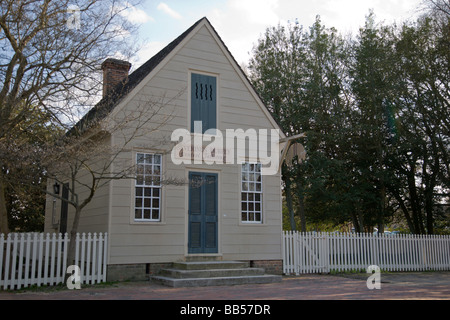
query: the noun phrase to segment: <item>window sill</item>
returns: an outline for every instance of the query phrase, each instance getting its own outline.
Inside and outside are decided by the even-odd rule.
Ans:
[[[246,226],[262,226],[265,224],[262,222],[245,222],[241,221],[240,220],[239,225]]]
[[[137,220],[133,220],[129,223],[132,225],[165,225],[166,223],[167,222],[161,221],[153,221]]]

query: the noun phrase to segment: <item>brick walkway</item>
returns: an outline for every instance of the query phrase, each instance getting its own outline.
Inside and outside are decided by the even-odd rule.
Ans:
[[[11,292],[0,291],[0,300],[188,300],[192,301],[197,300],[390,300],[409,299],[450,300],[450,272],[429,272],[427,273],[397,273],[381,274],[381,289],[369,290],[366,285],[367,275],[363,274],[342,276],[324,275],[304,275],[296,277],[284,277],[282,283],[228,286],[222,287],[178,288],[167,287],[148,282],[136,282],[91,286],[85,286],[80,290],[70,290],[66,289],[54,290],[45,289],[38,292],[23,291]]]

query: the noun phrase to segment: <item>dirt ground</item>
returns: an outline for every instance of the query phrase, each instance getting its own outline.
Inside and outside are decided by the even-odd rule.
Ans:
[[[43,288],[35,290],[31,289],[15,291],[0,291],[0,300],[188,300],[192,301],[209,300],[337,300],[450,300],[450,272],[406,272],[402,273],[381,273],[381,288],[369,290],[367,284],[368,274],[314,275],[305,275],[284,277],[280,283],[208,287],[180,288],[172,288],[149,282],[132,282],[101,284],[90,286],[82,286],[81,290],[70,290],[62,286],[58,288]]]

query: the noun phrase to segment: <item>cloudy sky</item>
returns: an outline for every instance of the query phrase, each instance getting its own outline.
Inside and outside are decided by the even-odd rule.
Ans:
[[[140,35],[143,41],[143,45],[134,64],[134,69],[151,57],[202,17],[207,17],[218,32],[233,55],[239,63],[247,63],[253,46],[268,27],[289,21],[297,21],[306,28],[311,26],[318,14],[326,27],[335,27],[339,32],[356,34],[359,27],[364,25],[365,18],[371,8],[374,12],[378,21],[387,23],[404,21],[416,17],[422,0],[274,0],[146,0],[138,7],[130,9],[129,18],[141,24]]]

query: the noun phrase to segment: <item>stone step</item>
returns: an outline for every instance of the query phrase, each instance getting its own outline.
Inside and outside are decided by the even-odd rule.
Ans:
[[[245,268],[249,267],[248,262],[232,261],[190,261],[186,262],[177,262],[173,263],[173,269],[188,270],[200,270],[221,269],[234,269]]]
[[[190,262],[194,261],[221,261],[223,260],[222,256],[218,255],[206,255],[208,256],[200,255],[196,255],[192,256],[186,256],[184,261]]]
[[[156,282],[165,285],[173,287],[190,287],[213,286],[236,285],[249,284],[259,284],[279,282],[281,281],[281,276],[273,275],[260,275],[250,276],[217,277],[195,278],[175,278],[160,276],[156,276],[151,279]]]
[[[280,282],[282,278],[281,276],[264,274],[265,270],[262,268],[250,268],[248,262],[232,261],[208,261],[203,260],[199,261],[193,261],[177,262],[173,263],[172,268],[167,268],[161,269],[159,275],[151,277],[152,281],[165,285],[173,287],[189,287],[214,286],[248,284],[256,284]]]
[[[244,276],[263,275],[265,271],[263,268],[238,268],[216,269],[200,269],[202,270],[194,269],[179,269],[171,268],[169,269],[162,269],[159,275],[161,276],[175,278],[204,278],[221,277]]]

